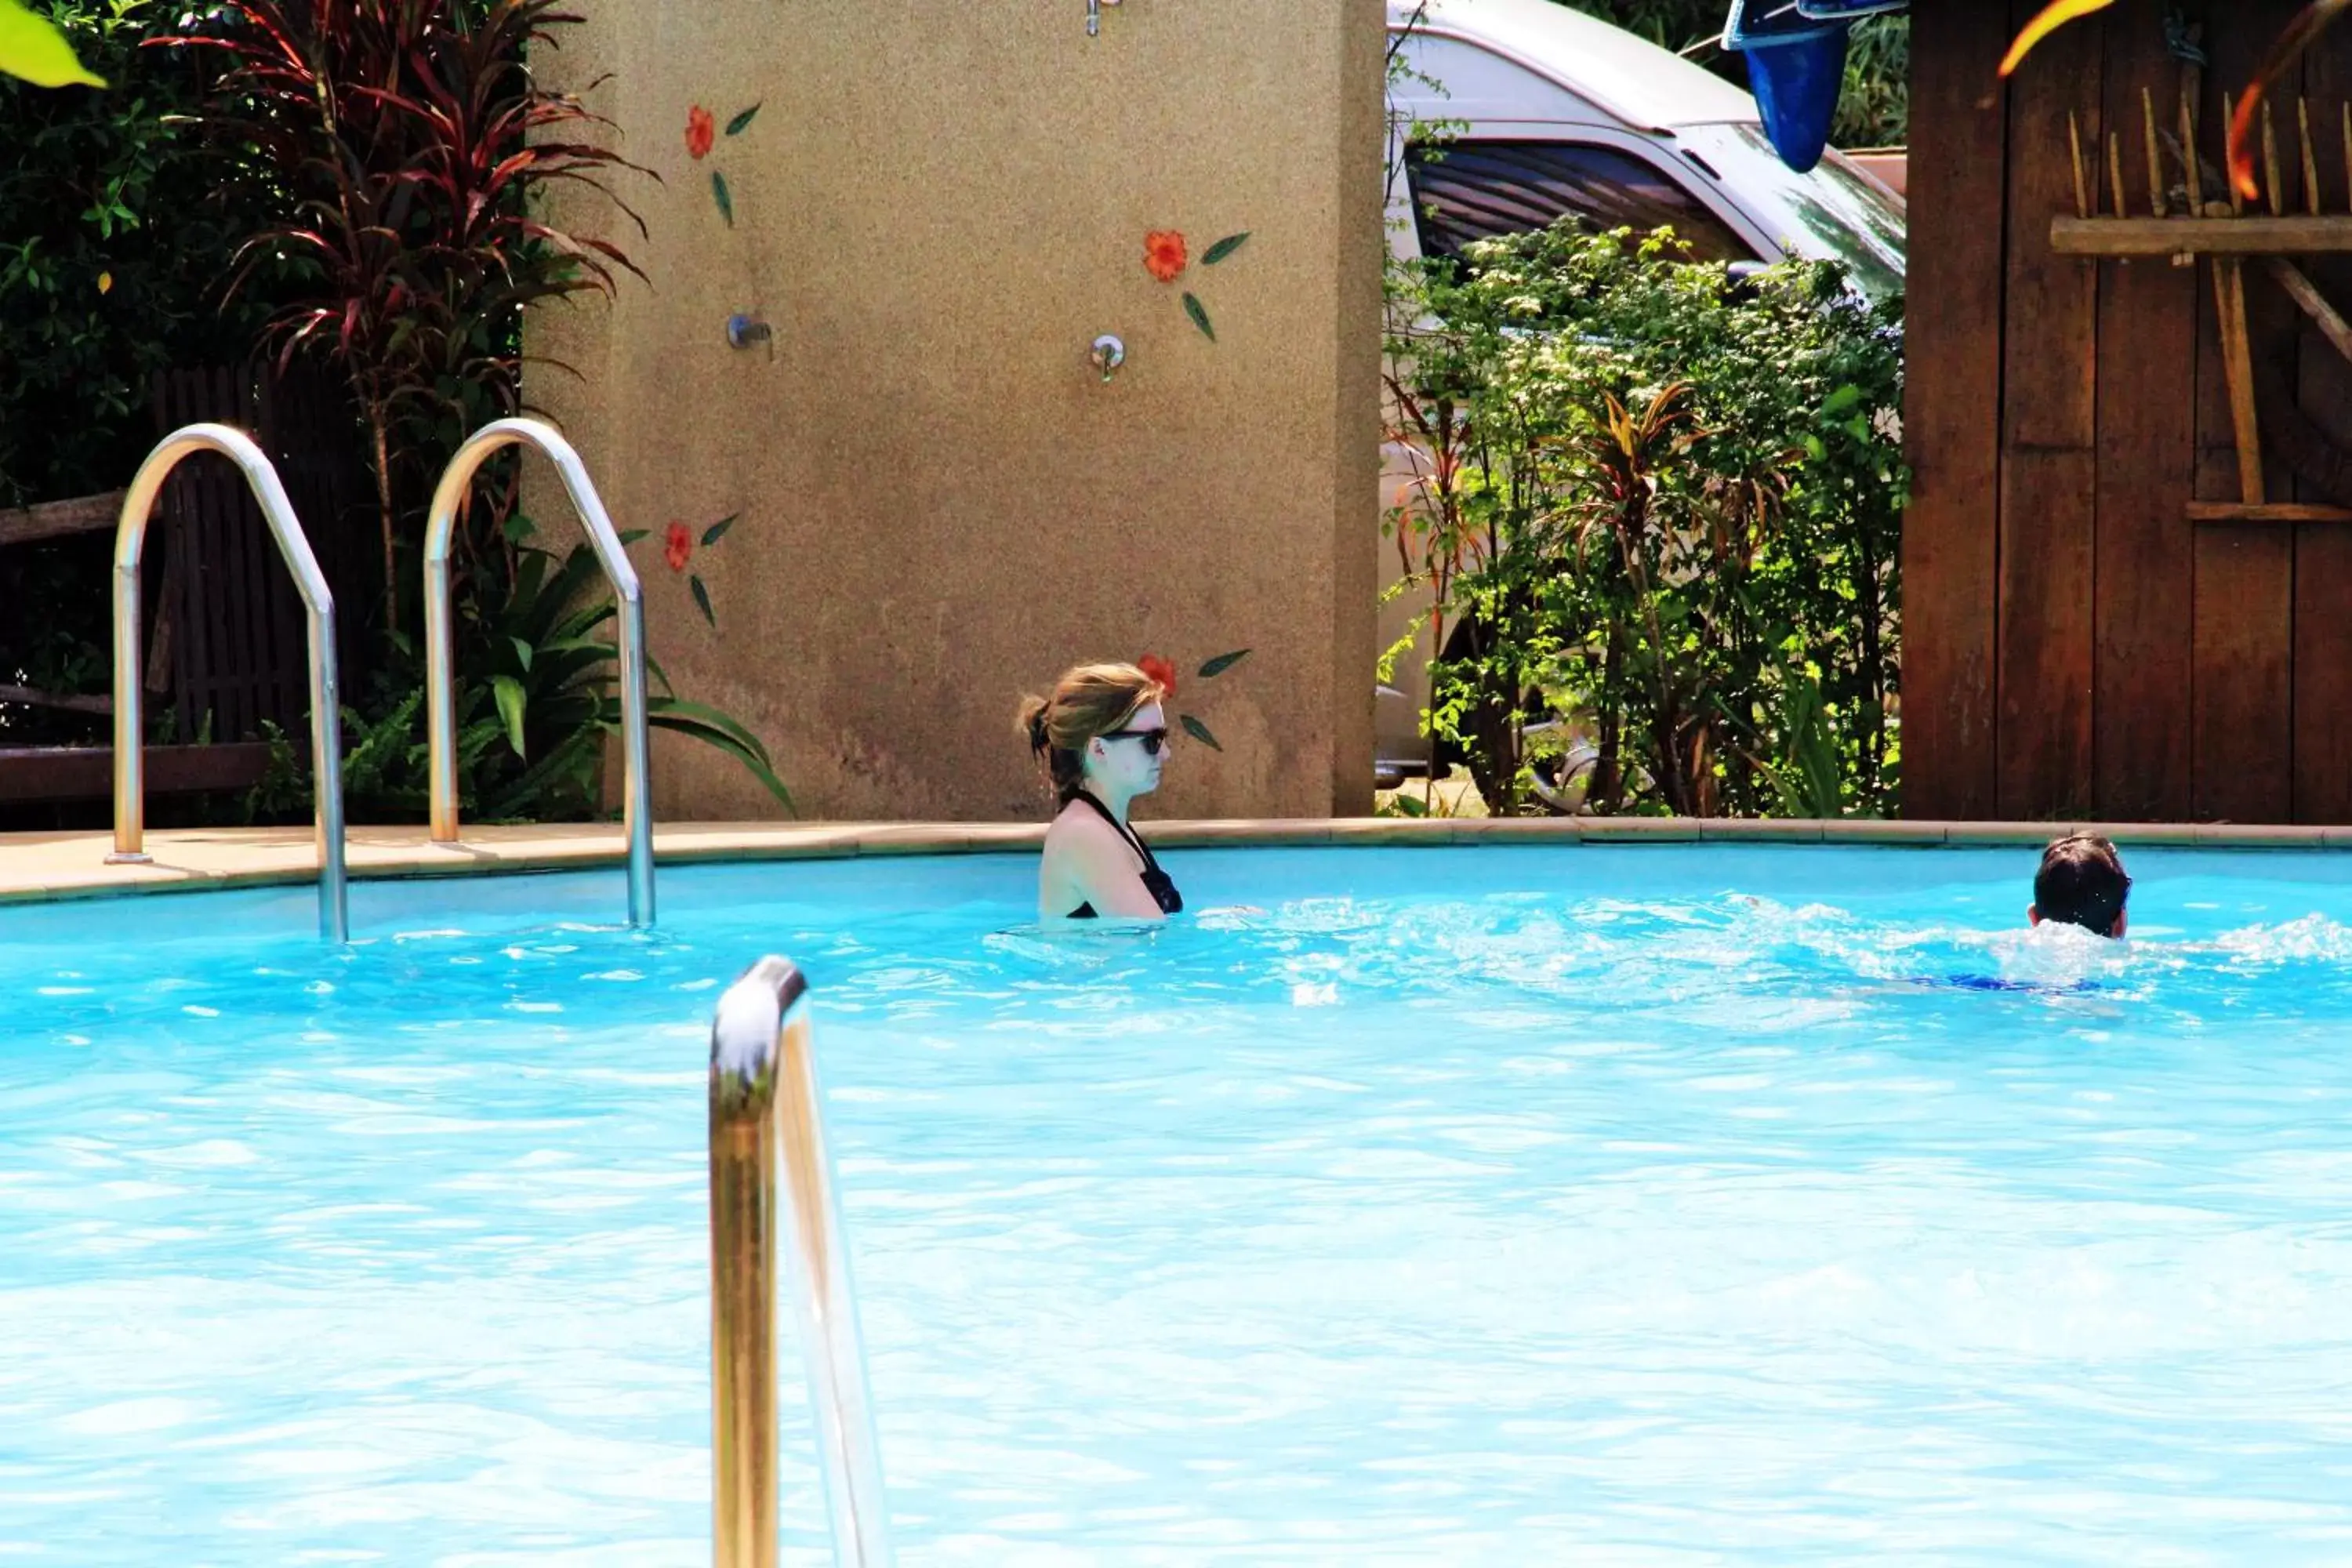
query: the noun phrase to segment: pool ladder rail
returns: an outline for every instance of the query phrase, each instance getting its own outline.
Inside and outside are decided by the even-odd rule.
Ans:
[[[467,498],[475,473],[487,459],[506,446],[523,445],[537,448],[553,464],[616,599],[625,771],[623,800],[627,852],[628,920],[632,926],[650,926],[656,918],[644,613],[641,584],[577,449],[551,425],[530,417],[509,417],[486,424],[459,448],[443,472],[433,499],[426,526],[425,569],[427,662],[430,836],[435,844],[454,845],[459,841],[453,637],[449,558],[457,515]]]
[[[109,864],[149,864],[143,846],[143,741],[142,702],[142,561],[146,532],[165,480],[181,461],[201,451],[215,451],[235,462],[255,496],[305,605],[321,937],[339,943],[348,937],[348,900],[333,597],[273,464],[250,435],[228,426],[200,422],[173,431],[151,451],[127,489],[119,519],[114,556],[113,619],[113,848]]]
[[[776,1309],[780,1262],[790,1275],[836,1562],[857,1568],[886,1568],[892,1562],[882,1474],[834,1169],[824,1134],[804,977],[789,961],[772,956],[761,959],[720,997],[711,1033],[709,1090],[714,1404],[714,1562],[717,1568],[775,1568],[779,1548]]]

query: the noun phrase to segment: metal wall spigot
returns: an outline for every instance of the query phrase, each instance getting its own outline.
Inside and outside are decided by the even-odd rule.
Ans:
[[[1088,358],[1099,374],[1103,382],[1108,384],[1123,363],[1126,353],[1123,342],[1118,336],[1106,333],[1094,340]]]
[[[1100,27],[1100,11],[1105,6],[1117,6],[1122,0],[1087,0],[1087,31],[1089,37],[1098,36]]]
[[[747,314],[739,312],[730,316],[725,329],[730,346],[740,349],[772,341],[772,330],[769,324]]]

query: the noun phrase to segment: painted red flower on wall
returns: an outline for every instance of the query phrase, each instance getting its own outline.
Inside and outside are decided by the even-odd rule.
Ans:
[[[1165,698],[1172,702],[1178,689],[1177,672],[1173,662],[1157,654],[1146,654],[1136,661],[1136,668],[1160,686]],[[1197,679],[1214,679],[1249,656],[1248,647],[1217,655],[1202,662],[1197,672]],[[1185,734],[1218,752],[1223,749],[1207,724],[1193,713],[1185,712],[1176,715],[1178,724]]]
[[[1145,236],[1145,267],[1153,278],[1163,284],[1171,284],[1186,271],[1190,258],[1185,241],[1181,231],[1151,231]],[[1227,236],[1210,246],[1199,259],[1203,268],[1213,268],[1229,258],[1249,239],[1250,232],[1245,230]],[[1189,290],[1182,293],[1181,303],[1186,314],[1202,334],[1214,342],[1216,334],[1207,310],[1197,295]]]
[[[1138,668],[1161,688],[1164,697],[1173,699],[1177,690],[1177,671],[1171,661],[1155,654],[1147,654],[1138,660]]]
[[[1183,235],[1177,231],[1151,231],[1145,237],[1145,266],[1152,277],[1161,283],[1171,283],[1183,273],[1188,264],[1188,254]]]
[[[698,161],[705,157],[713,146],[716,132],[715,121],[710,111],[698,104],[690,108],[686,134],[686,145],[691,158]]]
[[[665,557],[672,572],[684,571],[690,558],[693,547],[693,538],[690,531],[682,521],[672,521],[667,531]]]

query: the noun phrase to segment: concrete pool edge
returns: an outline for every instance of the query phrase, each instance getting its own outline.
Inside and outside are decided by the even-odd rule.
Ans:
[[[2316,850],[2352,848],[2352,826],[1779,820],[1358,818],[1345,819],[1159,821],[1139,824],[1156,847],[1467,847],[1496,845],[1780,844],[1854,847],[2032,847],[2074,827],[2104,832],[2124,846]],[[104,831],[0,834],[0,903],[16,904],[135,894],[302,884],[317,878],[315,842],[310,827],[160,831],[147,835],[152,865],[108,866],[111,839]],[[1043,824],[842,823],[815,824],[676,824],[656,828],[658,864],[1034,852],[1044,834]],[[459,845],[434,846],[422,826],[352,827],[347,837],[352,878],[370,880],[563,871],[620,866],[626,845],[616,824],[471,827]]]

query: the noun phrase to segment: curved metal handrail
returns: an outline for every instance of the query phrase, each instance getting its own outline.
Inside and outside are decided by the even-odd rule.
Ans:
[[[432,502],[425,542],[431,839],[439,844],[458,840],[459,813],[456,774],[455,699],[448,560],[456,518],[479,466],[508,445],[532,445],[554,464],[618,602],[625,768],[624,817],[628,844],[629,921],[637,927],[653,923],[655,909],[643,604],[640,583],[581,458],[563,436],[542,420],[514,416],[486,425],[463,445],[444,470]]]
[[[200,451],[216,451],[235,463],[254,493],[306,605],[316,825],[320,862],[320,922],[322,936],[338,942],[347,938],[348,915],[334,609],[331,592],[273,465],[251,436],[228,426],[200,422],[173,431],[152,450],[127,489],[119,520],[114,559],[113,711],[114,863],[142,863],[151,859],[143,851],[143,780],[141,627],[141,564],[145,535],[164,480],[182,460]]]
[[[780,1212],[837,1563],[884,1568],[892,1562],[883,1484],[850,1268],[824,1127],[803,976],[788,960],[772,956],[761,959],[722,995],[714,1013],[709,1084],[715,1418],[716,1568],[773,1568],[778,1549],[778,1440],[775,1326]],[[776,1172],[780,1159],[785,1180],[784,1204],[779,1211]]]

